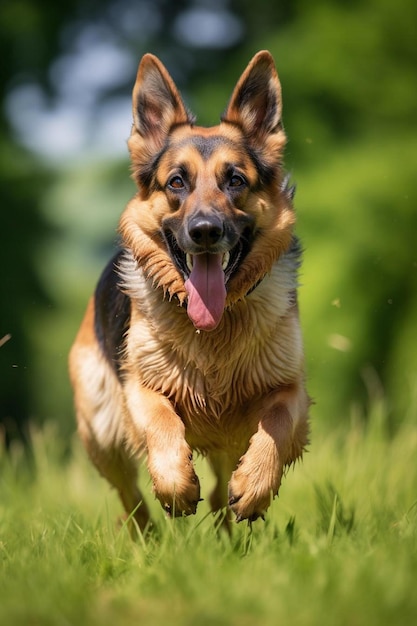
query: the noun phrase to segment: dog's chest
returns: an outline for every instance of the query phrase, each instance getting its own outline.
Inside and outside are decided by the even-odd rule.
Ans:
[[[142,385],[168,397],[185,419],[198,414],[204,419],[214,421],[231,414],[240,414],[242,408],[271,390],[297,380],[302,367],[303,355],[301,335],[294,298],[296,287],[296,263],[290,254],[277,261],[271,272],[251,294],[224,312],[220,325],[212,332],[196,331],[187,315],[186,309],[161,296],[161,290],[154,287],[137,267],[125,268],[125,287],[131,293],[132,307],[130,326],[127,338],[125,370]]]
[[[221,328],[211,333],[195,332],[183,311],[176,310],[173,315],[157,326],[141,315],[137,316],[129,331],[128,346],[129,369],[133,367],[139,383],[169,397],[179,412],[185,415],[203,414],[209,418],[218,418],[237,410],[251,400],[280,385],[292,382],[298,373],[302,356],[301,340],[297,318],[289,312],[281,318],[267,312],[255,302],[252,307],[245,304],[230,311],[225,311]]]

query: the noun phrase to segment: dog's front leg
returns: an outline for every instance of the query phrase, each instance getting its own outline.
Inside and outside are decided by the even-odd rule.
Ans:
[[[158,393],[139,386],[135,380],[126,384],[125,391],[129,413],[127,428],[128,444],[138,452],[145,446],[148,457],[148,468],[152,481],[155,495],[169,515],[176,516],[194,514],[200,499],[200,487],[198,478],[194,470],[192,456],[192,451],[185,439],[185,428],[182,421],[175,411],[167,398]]]
[[[304,448],[308,441],[308,430],[307,413],[309,401],[304,388],[297,386],[274,392],[264,399],[256,411],[260,413],[257,430],[250,440],[248,450],[241,458],[229,482],[229,505],[236,515],[237,522],[246,519],[251,521],[263,516],[273,498],[278,492],[285,467],[301,456]]]

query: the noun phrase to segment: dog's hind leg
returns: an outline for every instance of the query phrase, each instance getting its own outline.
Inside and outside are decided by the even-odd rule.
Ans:
[[[126,447],[125,432],[125,409],[121,385],[115,373],[104,356],[92,333],[86,332],[87,316],[70,354],[70,374],[75,396],[75,403],[79,434],[92,461],[100,473],[117,491],[128,516],[132,513],[141,530],[145,529],[149,520],[148,510],[137,485],[137,460]]]
[[[145,530],[149,521],[148,509],[141,493],[137,485],[138,471],[136,460],[128,453],[123,444],[113,443],[109,445],[103,444],[91,424],[84,419],[83,415],[78,414],[79,427],[78,428],[80,436],[91,459],[101,475],[116,489],[125,510],[127,518],[133,517],[141,531]],[[134,535],[133,526],[129,524],[130,531]]]

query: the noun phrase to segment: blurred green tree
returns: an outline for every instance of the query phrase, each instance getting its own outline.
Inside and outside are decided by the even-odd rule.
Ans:
[[[285,124],[289,138],[285,164],[298,184],[296,199],[299,232],[306,250],[301,279],[301,306],[306,341],[311,393],[317,401],[316,416],[325,423],[348,416],[350,407],[378,391],[378,379],[390,395],[393,422],[406,418],[407,400],[417,377],[417,260],[414,239],[417,228],[415,165],[417,137],[415,113],[417,102],[415,27],[417,7],[412,0],[366,0],[349,2],[293,0],[276,3],[265,0],[198,1],[96,0],[53,2],[46,0],[7,0],[0,6],[0,94],[7,95],[19,84],[38,82],[52,102],[61,85],[56,63],[71,52],[78,37],[94,30],[95,41],[120,44],[132,57],[132,71],[101,90],[94,103],[91,125],[110,98],[129,95],[134,81],[134,68],[142,53],[149,50],[162,57],[201,123],[215,124],[230,95],[231,88],[251,55],[264,47],[273,52],[283,86]],[[94,164],[76,160],[57,169],[19,148],[4,110],[0,114],[0,183],[2,187],[5,241],[0,253],[3,272],[0,336],[13,335],[0,349],[2,421],[20,427],[22,416],[49,416],[64,420],[71,412],[69,388],[64,386],[67,350],[96,271],[115,238],[113,225],[133,189],[127,187],[127,161],[96,156]],[[51,241],[50,227],[61,229]],[[47,295],[53,302],[46,311]],[[131,121],[126,118],[126,136]]]
[[[21,439],[28,446],[27,422],[34,409],[31,405],[31,374],[30,367],[32,319],[35,312],[47,304],[47,297],[36,267],[36,253],[49,228],[38,210],[48,176],[47,171],[32,155],[17,145],[4,108],[0,107],[0,184],[2,207],[2,244],[0,248],[0,266],[2,270],[0,320],[0,435],[8,446],[14,439]],[[45,1],[31,2],[23,0],[11,1],[5,0],[0,7],[0,94],[2,101],[15,80],[20,76],[33,77],[44,83],[49,62],[56,52],[59,26],[71,3],[65,2],[58,4]]]
[[[415,156],[417,152],[417,98],[415,28],[417,21],[417,6],[408,0],[393,4],[388,0],[367,0],[359,3],[297,2],[297,18],[278,37],[272,36],[267,43],[282,67],[289,135],[289,159],[301,181],[298,202],[301,233],[305,233],[306,261],[302,279],[305,326],[314,393],[327,419],[334,419],[350,405],[378,392],[379,384],[389,393],[392,422],[402,421],[406,415],[408,398],[415,385],[417,374],[417,333],[416,328],[417,258],[414,240],[417,229],[417,188],[415,174]]]

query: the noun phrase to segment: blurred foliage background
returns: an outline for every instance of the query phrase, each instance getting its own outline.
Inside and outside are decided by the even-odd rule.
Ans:
[[[285,164],[296,184],[297,231],[305,249],[300,295],[310,393],[317,402],[313,410],[315,424],[327,428],[354,415],[365,416],[368,401],[383,392],[388,400],[392,428],[407,418],[409,404],[416,395],[417,355],[417,127],[417,49],[416,42],[417,4],[412,0],[315,0],[177,0],[2,0],[0,7],[0,89],[2,97],[0,116],[0,185],[2,213],[0,339],[0,423],[5,442],[25,438],[28,424],[55,421],[65,437],[75,430],[66,366],[69,347],[101,268],[115,246],[118,216],[135,190],[129,175],[126,144],[131,122],[130,96],[139,59],[146,50],[157,54],[169,69],[200,124],[216,124],[238,77],[255,51],[266,48],[274,55],[283,87],[284,122],[289,138]]]

